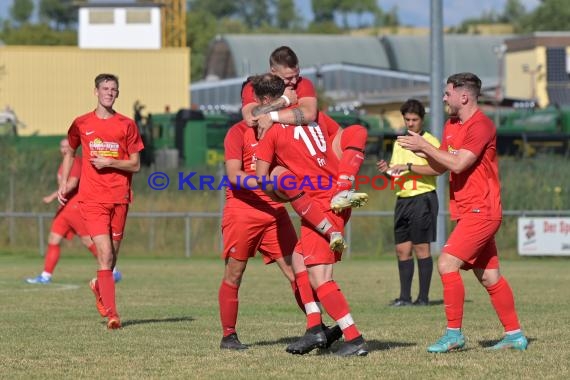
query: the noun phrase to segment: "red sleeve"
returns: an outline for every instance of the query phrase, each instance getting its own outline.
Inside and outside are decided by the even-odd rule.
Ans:
[[[82,160],[80,156],[76,156],[75,155],[74,160],[69,176],[69,178],[73,177],[80,178],[81,174]]]
[[[340,128],[340,125],[333,119],[329,116],[323,112],[318,112],[317,120],[318,124],[322,127],[322,129],[327,131],[328,136],[332,139],[336,134]]]
[[[67,136],[70,147],[74,150],[77,150],[81,143],[80,138],[80,133],[76,123],[77,120],[74,120],[74,121],[71,125],[68,131],[68,136]]]
[[[268,130],[263,138],[260,142],[258,147],[256,151],[256,155],[258,159],[268,162],[272,162],[275,155],[276,145],[279,129],[275,124],[273,127]]]
[[[317,96],[314,86],[310,80],[306,78],[302,77],[301,77],[295,89],[298,99],[306,97],[312,97],[316,98]]]
[[[127,146],[126,150],[129,155],[135,153],[139,152],[144,149],[144,146],[140,135],[137,127],[134,121],[130,121],[128,125],[127,132]]]
[[[494,137],[494,130],[493,126],[488,123],[482,122],[477,122],[472,124],[466,134],[466,136],[461,149],[465,149],[470,151],[478,157],[480,157],[482,153],[488,144]]]
[[[243,153],[244,135],[243,130],[236,126],[233,126],[227,133],[224,142],[225,156],[225,160],[235,159],[243,161]]]
[[[449,123],[449,119],[445,124],[443,130],[441,141],[441,143],[439,147],[439,150],[448,151],[447,134],[448,127]]]
[[[257,103],[255,97],[253,89],[251,82],[248,82],[244,87],[242,91],[241,98],[242,96],[242,107],[248,104],[253,103]]]

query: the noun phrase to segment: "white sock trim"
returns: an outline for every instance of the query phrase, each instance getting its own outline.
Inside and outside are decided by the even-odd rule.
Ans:
[[[344,330],[352,325],[354,325],[354,321],[350,313],[349,313],[344,316],[336,321],[341,329]]]
[[[304,307],[307,315],[314,313],[321,313],[320,309],[316,302],[312,302],[305,304]]]

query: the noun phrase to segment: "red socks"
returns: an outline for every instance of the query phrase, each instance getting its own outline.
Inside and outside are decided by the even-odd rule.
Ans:
[[[367,132],[366,128],[360,125],[351,125],[343,130],[340,143],[342,152],[342,158],[340,158],[337,181],[337,192],[345,190],[350,190],[355,177],[364,161],[364,155],[367,136]]]
[[[350,312],[348,304],[343,294],[337,285],[335,281],[328,281],[317,288],[317,294],[324,308],[330,316],[332,318],[336,321],[343,332],[346,341],[352,340],[360,336],[361,334],[355,325]]]
[[[306,328],[309,329],[315,326],[318,326],[322,324],[322,320],[321,313],[320,309],[315,299],[313,290],[310,284],[309,276],[307,270],[296,274],[296,281],[301,299],[304,306],[304,310],[306,314]]]
[[[463,282],[459,272],[452,272],[441,275],[441,278],[443,286],[443,298],[447,323],[447,327],[456,329],[461,328],[462,324],[464,302],[465,296],[465,291]]]
[[[516,312],[513,292],[507,281],[501,276],[498,282],[492,286],[485,288],[490,296],[491,302],[506,332],[520,329],[520,324]]]
[[[235,325],[236,327],[239,303],[238,295],[239,287],[228,283],[226,281],[222,281],[219,290],[219,300],[220,318],[224,337],[236,332]]]
[[[55,244],[48,244],[47,250],[44,261],[44,272],[52,274],[59,260],[60,256],[60,252],[61,250],[59,245]]]
[[[107,309],[108,311],[107,315],[109,318],[118,317],[115,300],[115,283],[113,277],[112,270],[111,269],[107,270],[97,270],[97,278],[98,286],[100,294],[103,304]]]

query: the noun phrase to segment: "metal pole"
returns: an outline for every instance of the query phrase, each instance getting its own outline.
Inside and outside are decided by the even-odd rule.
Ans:
[[[187,258],[191,257],[191,218],[188,214],[185,217],[185,255]]]
[[[443,13],[442,0],[431,0],[430,15],[430,74],[431,78],[430,87],[430,125],[432,133],[441,141],[443,126],[443,104],[442,100],[443,86],[443,69],[444,65],[443,52]],[[437,219],[437,232],[436,245],[434,251],[440,253],[447,237],[446,224],[446,220],[447,200],[445,196],[445,190],[447,185],[446,176],[439,176],[437,179],[437,196],[439,204],[439,211]]]
[[[44,219],[42,215],[40,215],[42,214],[38,215],[39,236],[39,245],[40,253],[39,251],[40,256],[44,256],[45,250],[45,245],[44,238],[45,240],[44,232],[45,234],[44,227]]]

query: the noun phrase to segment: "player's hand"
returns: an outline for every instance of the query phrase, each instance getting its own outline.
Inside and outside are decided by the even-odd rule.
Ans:
[[[106,167],[110,167],[113,160],[114,159],[103,157],[94,157],[90,159],[91,164],[97,169],[99,170]]]
[[[403,172],[408,170],[407,167],[407,165],[394,165],[390,167],[386,174],[390,175],[391,176],[400,176]]]
[[[43,203],[48,204],[52,202],[56,197],[57,199],[57,193],[53,194],[51,194],[42,198]]]
[[[289,87],[286,87],[283,94],[284,95],[289,99],[290,103],[290,105],[293,105],[297,103],[298,102],[298,98],[296,92],[293,88]]]
[[[58,201],[61,205],[65,205],[67,203],[68,199],[66,198],[67,190],[67,185],[66,183],[62,183],[59,188],[57,192],[57,197]]]
[[[380,173],[385,173],[388,171],[389,167],[388,163],[384,160],[381,160],[377,162],[376,165],[377,168]]]
[[[259,116],[258,121],[257,132],[257,136],[258,140],[261,140],[265,135],[265,134],[273,124],[274,123],[269,114],[264,114]]]
[[[405,149],[412,151],[417,154],[417,152],[421,152],[425,149],[425,144],[429,144],[421,135],[412,131],[408,131],[409,135],[399,136],[397,138],[397,143]]]

